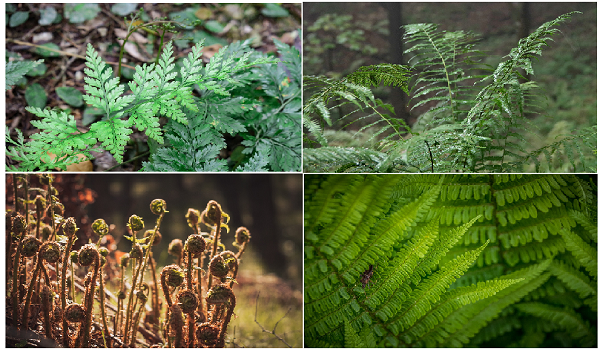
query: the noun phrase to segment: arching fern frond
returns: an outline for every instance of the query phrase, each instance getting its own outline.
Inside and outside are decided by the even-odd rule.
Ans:
[[[581,340],[582,347],[597,347],[596,330],[591,328],[581,317],[581,316],[572,310],[555,307],[547,304],[539,303],[527,303],[525,304],[516,304],[515,307],[519,310],[523,312],[554,323],[560,327],[574,333],[573,337]]]
[[[593,311],[597,311],[597,290],[596,283],[592,283],[591,279],[583,273],[567,264],[560,261],[554,261],[551,266],[552,272],[564,283],[571,289],[579,293],[581,298],[587,298],[585,302]]]
[[[562,229],[560,233],[564,240],[567,248],[575,257],[579,264],[585,267],[587,271],[593,275],[597,279],[598,272],[597,249],[590,246],[576,234],[568,230]]]
[[[379,64],[377,65],[363,66],[345,77],[347,81],[369,88],[373,86],[377,87],[381,84],[388,86],[399,87],[407,93],[408,93],[408,85],[410,69],[406,66],[395,64]]]
[[[398,86],[407,91],[409,69],[401,65],[385,64],[379,64],[360,68],[355,72],[342,79],[334,79],[321,76],[312,76],[308,75],[304,77],[304,91],[313,93],[305,102],[303,109],[303,119],[305,127],[311,132],[319,143],[325,146],[327,142],[322,133],[322,128],[318,128],[320,119],[329,126],[333,125],[330,111],[334,111],[338,108],[350,104],[356,109],[337,119],[341,122],[359,111],[362,115],[359,120],[375,117],[375,121],[362,129],[378,125],[383,131],[376,132],[377,136],[392,128],[391,136],[387,136],[388,140],[394,137],[399,138],[400,134],[411,130],[404,121],[392,118],[383,112],[388,109],[393,112],[393,108],[376,99],[371,90],[371,86],[377,86],[381,83],[387,85]]]

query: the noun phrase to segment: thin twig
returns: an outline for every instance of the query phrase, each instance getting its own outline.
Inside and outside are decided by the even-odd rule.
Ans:
[[[284,340],[286,339],[284,339],[275,333],[276,328],[279,323],[286,315],[291,311],[292,307],[290,307],[283,317],[281,317],[274,326],[273,330],[268,330],[262,325],[257,321],[258,301],[259,296],[260,292],[257,293],[255,312],[255,315],[254,320],[259,326],[262,330],[262,331],[273,335],[282,342],[290,348],[292,348],[293,347]]]

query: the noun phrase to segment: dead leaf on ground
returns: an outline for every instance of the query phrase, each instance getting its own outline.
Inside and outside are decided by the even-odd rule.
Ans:
[[[127,53],[136,59],[143,62],[147,62],[150,60],[140,53],[136,45],[135,44],[128,41],[125,45],[124,48]],[[121,46],[123,42],[122,40],[117,40],[117,41]]]
[[[134,32],[128,39],[128,42],[134,42],[142,44],[144,44],[148,43],[148,39],[144,36],[138,32]],[[128,31],[118,28],[117,27],[114,31],[117,37],[123,39],[127,37]]]
[[[87,160],[79,163],[76,163],[68,165],[66,171],[72,172],[89,171],[93,171],[93,165],[91,161]],[[88,157],[83,154],[78,154],[77,157],[81,159],[86,158]],[[53,160],[56,156],[56,155],[49,152],[47,153]]]
[[[209,9],[206,7],[201,7],[195,12],[195,16],[200,19],[202,20],[206,20],[210,18],[213,14],[213,12]]]
[[[203,55],[204,58],[208,60],[209,60],[224,46],[220,44],[212,44],[214,45],[207,46],[202,49]]]

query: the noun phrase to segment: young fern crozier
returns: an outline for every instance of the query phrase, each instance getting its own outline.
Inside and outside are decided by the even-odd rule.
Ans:
[[[47,232],[44,244],[36,236],[45,220],[30,220],[31,227],[27,227],[26,219],[22,214],[28,209],[16,202],[19,213],[7,212],[7,237],[19,237],[18,247],[7,247],[9,257],[14,256],[12,273],[8,271],[8,278],[16,278],[7,294],[7,301],[12,304],[16,297],[16,306],[7,308],[9,323],[22,330],[31,330],[55,340],[58,346],[78,348],[104,347],[108,348],[135,347],[225,347],[227,328],[232,319],[236,301],[232,288],[238,272],[241,254],[250,239],[250,233],[244,226],[238,229],[234,245],[241,250],[237,254],[224,248],[222,228],[228,231],[229,218],[217,201],[210,201],[203,212],[191,212],[197,215],[189,225],[200,234],[191,234],[177,251],[172,251],[182,263],[183,269],[175,264],[165,266],[160,274],[162,293],[158,293],[157,275],[147,274],[153,263],[152,246],[157,244],[161,236],[160,227],[168,213],[165,200],[155,199],[150,204],[150,209],[157,217],[155,225],[140,239],[138,234],[146,227],[142,218],[132,214],[127,225],[132,235],[124,237],[132,242],[131,251],[119,257],[111,253],[115,248],[108,223],[103,219],[96,219],[90,227],[98,241],[90,241],[77,251],[71,250],[77,238],[78,227],[74,217],[64,218],[59,207],[54,210],[56,228],[62,228],[64,234],[55,234],[56,242],[51,235],[54,231]],[[21,183],[17,189],[21,191],[27,177],[11,178],[14,183]],[[165,301],[167,310],[163,313],[156,302]],[[58,206],[58,192],[53,190],[53,205]],[[146,311],[152,287],[152,311]],[[32,210],[31,216],[47,218],[42,213]],[[47,190],[33,187],[30,193],[43,193]],[[83,280],[78,277],[77,270],[87,273]],[[211,234],[201,231],[204,225],[211,230]],[[94,310],[95,302],[100,302],[99,309]],[[115,296],[109,291],[114,288],[118,292]],[[125,270],[131,262],[131,272]],[[48,209],[46,215],[53,213]]]

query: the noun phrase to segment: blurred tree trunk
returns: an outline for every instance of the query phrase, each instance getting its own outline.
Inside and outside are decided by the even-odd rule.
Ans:
[[[530,3],[525,2],[520,4],[521,10],[520,14],[519,29],[519,39],[527,37],[529,35],[531,26],[531,22]]]
[[[218,179],[218,185],[228,202],[222,202],[231,215],[246,213],[246,218],[251,219],[251,224],[243,223],[247,227],[251,234],[250,246],[257,249],[256,253],[269,271],[273,272],[280,276],[285,275],[285,270],[287,266],[286,259],[281,251],[281,238],[276,215],[277,211],[275,207],[271,175],[261,174],[242,175],[238,174],[222,174]],[[237,228],[232,228],[228,236],[233,237]],[[243,219],[238,219],[237,222],[243,222]],[[230,243],[225,245],[229,247]]]
[[[253,223],[253,227],[248,227],[252,237],[251,242],[255,248],[259,248],[262,250],[258,254],[269,270],[274,272],[281,277],[286,275],[287,262],[282,252],[281,242],[282,238],[277,221],[278,217],[276,215],[278,211],[275,206],[273,188],[273,175],[257,174],[249,176],[246,188],[248,197],[248,201]]]
[[[520,4],[520,18],[518,22],[519,26],[518,38],[517,41],[523,38],[525,38],[530,34],[531,24],[531,20],[530,3],[525,2]],[[522,72],[523,76],[529,81],[531,77],[526,72]]]
[[[397,2],[395,3],[382,3],[380,4],[387,12],[389,24],[389,33],[390,63],[397,64],[404,64],[403,57],[403,44],[402,39],[403,35],[402,22],[402,2]],[[401,118],[411,126],[414,122],[407,107],[408,97],[400,88],[392,88],[390,97],[390,101],[394,108],[397,117]]]

